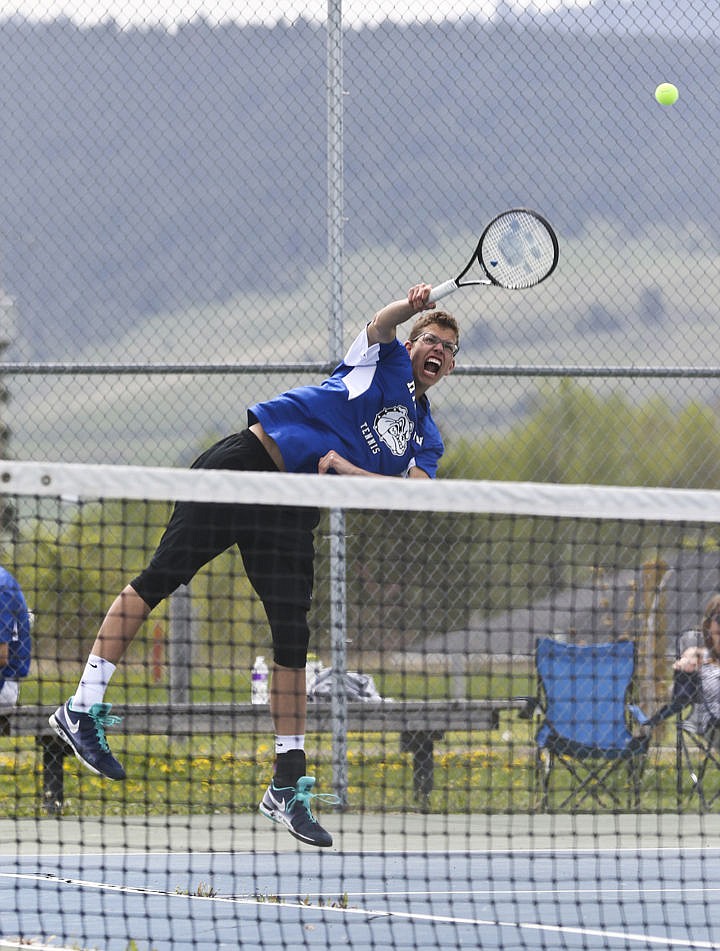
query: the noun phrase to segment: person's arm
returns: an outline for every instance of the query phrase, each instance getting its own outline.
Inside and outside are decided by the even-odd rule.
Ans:
[[[339,475],[361,475],[384,479],[395,477],[369,471],[355,465],[350,462],[333,449],[319,459],[318,474],[326,474],[330,472]],[[426,472],[414,464],[408,471],[408,478],[420,478],[429,479],[430,477]]]
[[[9,645],[6,643],[0,643],[0,669],[5,667],[9,661]]]
[[[435,307],[435,303],[429,303],[429,298],[432,288],[430,284],[420,283],[410,288],[406,299],[393,302],[384,307],[374,315],[367,328],[368,341],[370,345],[378,343],[390,343],[395,339],[397,326],[403,323],[418,313]]]
[[[379,474],[371,472],[353,464],[335,450],[331,450],[320,458],[318,465],[318,474],[327,474],[331,472],[338,475],[358,475],[371,476],[381,478],[388,478]]]
[[[416,465],[410,468],[408,472],[408,478],[421,479],[431,479],[430,475],[421,468]]]
[[[700,688],[700,674],[696,671],[688,672],[675,668],[672,697],[670,702],[665,705],[646,721],[645,726],[652,728],[656,726],[673,715],[680,712],[687,706],[695,702]]]
[[[334,450],[331,450],[319,459],[318,468],[318,474],[327,474],[331,472],[337,475],[359,475],[382,479],[395,478],[395,477],[373,472],[355,465]]]

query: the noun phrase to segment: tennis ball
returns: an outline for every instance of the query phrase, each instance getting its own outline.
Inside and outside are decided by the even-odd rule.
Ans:
[[[679,99],[679,93],[677,87],[671,83],[665,82],[658,85],[655,91],[655,97],[658,103],[665,106],[673,105]]]

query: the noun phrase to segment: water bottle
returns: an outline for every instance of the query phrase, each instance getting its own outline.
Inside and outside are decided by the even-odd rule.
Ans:
[[[269,670],[263,656],[257,656],[253,665],[251,673],[251,704],[267,704],[269,700]]]

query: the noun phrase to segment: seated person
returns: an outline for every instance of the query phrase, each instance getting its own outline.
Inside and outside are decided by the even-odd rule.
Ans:
[[[644,725],[653,727],[691,704],[695,706],[693,725],[699,734],[704,734],[710,726],[720,722],[720,593],[711,598],[706,606],[702,623],[702,645],[687,646],[673,665],[674,673],[672,700],[649,718],[640,718]]]
[[[31,655],[31,620],[24,595],[18,582],[13,575],[0,566],[0,713],[6,713],[17,705],[19,693],[19,680],[25,677],[29,671]]]

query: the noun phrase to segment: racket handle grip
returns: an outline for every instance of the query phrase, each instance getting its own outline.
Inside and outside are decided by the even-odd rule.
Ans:
[[[429,302],[435,302],[457,290],[458,286],[454,279],[450,279],[432,288],[429,298]]]

